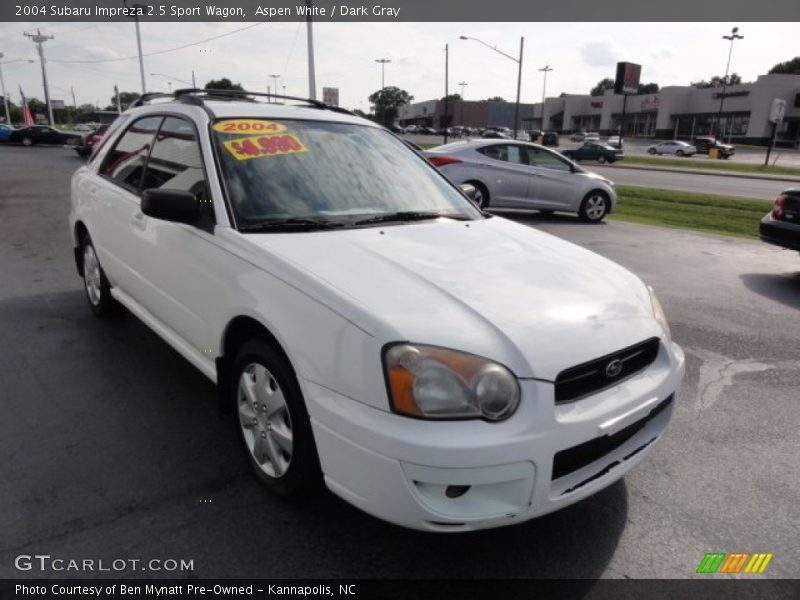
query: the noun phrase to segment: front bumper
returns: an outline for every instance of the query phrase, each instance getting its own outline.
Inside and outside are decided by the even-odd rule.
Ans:
[[[773,219],[769,213],[760,221],[759,232],[759,236],[762,241],[789,249],[800,251],[800,223],[794,223]]]
[[[430,421],[408,418],[369,407],[306,380],[302,380],[326,484],[333,492],[368,513],[401,526],[428,531],[462,531],[483,529],[518,523],[565,507],[611,485],[642,460],[667,428],[685,368],[685,357],[678,345],[662,343],[658,357],[650,367],[618,385],[572,403],[555,406],[553,383],[521,379],[522,401],[515,415],[499,424],[480,421]]]

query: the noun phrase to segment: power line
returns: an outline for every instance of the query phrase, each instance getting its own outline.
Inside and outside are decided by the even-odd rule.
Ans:
[[[235,34],[256,27],[266,24],[263,22],[259,22],[228,32],[200,40],[191,43],[176,47],[148,53],[144,53],[143,56],[153,56],[165,54],[177,51]],[[107,59],[83,60],[58,60],[50,59],[50,62],[65,64],[87,64],[117,62],[128,60],[138,60],[138,55]]]

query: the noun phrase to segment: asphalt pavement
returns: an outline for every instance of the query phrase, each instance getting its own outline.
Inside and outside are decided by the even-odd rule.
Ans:
[[[0,425],[0,577],[42,576],[14,569],[15,556],[38,553],[69,559],[170,558],[194,560],[193,577],[453,577],[691,578],[706,552],[773,552],[765,577],[800,578],[800,448],[797,379],[800,360],[800,255],[756,242],[615,222],[589,226],[570,216],[514,215],[519,221],[577,243],[624,264],[657,289],[670,319],[674,337],[687,351],[688,367],[671,428],[650,457],[622,481],[571,508],[521,525],[473,534],[437,535],[404,530],[369,517],[326,492],[299,507],[278,500],[264,491],[250,474],[230,417],[218,412],[213,385],[131,315],[108,322],[91,317],[75,270],[67,227],[69,177],[81,160],[63,148],[0,147],[0,404],[4,413]],[[164,573],[125,571],[116,575],[157,576]]]

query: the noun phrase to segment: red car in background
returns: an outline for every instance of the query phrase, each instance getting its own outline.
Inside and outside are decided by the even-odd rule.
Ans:
[[[107,125],[101,125],[98,129],[83,136],[80,143],[74,147],[77,154],[82,157],[86,157],[90,156],[95,146],[101,141],[108,130],[109,126]]]

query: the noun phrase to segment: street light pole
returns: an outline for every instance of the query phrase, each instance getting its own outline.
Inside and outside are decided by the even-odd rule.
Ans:
[[[49,123],[51,126],[55,124],[54,121],[52,107],[50,99],[46,68],[46,61],[43,48],[43,43],[54,38],[54,36],[43,36],[38,28],[37,33],[33,34],[24,33],[25,36],[30,38],[37,46],[41,65],[45,100],[48,111]]]
[[[721,118],[722,114],[730,66],[733,46],[734,41],[738,39],[744,39],[744,36],[738,34],[738,27],[733,27],[730,35],[723,35],[721,38],[730,41],[729,51],[725,74],[723,81],[722,90],[720,97],[720,102],[716,125],[716,135],[719,135],[720,131]]]
[[[0,89],[2,92],[4,104],[6,120],[7,125],[11,125],[10,112],[8,100],[3,76],[2,67],[3,64],[10,64],[16,62],[23,62],[34,63],[35,61],[28,59],[13,59],[15,60],[6,61],[5,63],[0,60]],[[4,58],[4,54],[0,52],[0,59]]]
[[[274,95],[277,96],[278,94],[278,80],[280,76],[279,74],[270,74],[269,77],[273,79],[274,83]]]
[[[464,115],[465,87],[469,84],[464,81],[457,83],[461,88],[461,125],[464,126]]]
[[[383,91],[385,88],[385,65],[392,61],[389,59],[381,58],[379,59],[375,59],[375,62],[381,64],[381,92],[380,96],[381,106],[382,106],[384,100],[383,95]],[[381,109],[381,113],[378,117],[382,122],[382,107]]]
[[[518,63],[518,73],[517,90],[514,117],[514,140],[517,136],[520,104],[521,82],[523,59],[524,41],[524,37],[520,37],[520,51],[519,58],[516,58],[477,38],[461,35],[459,39],[466,40],[472,40],[478,42],[496,52],[517,63]]]
[[[542,131],[544,134],[545,126],[545,120],[544,116],[546,95],[546,81],[548,72],[554,70],[548,64],[543,68],[538,69],[539,71],[544,73],[543,85],[542,100],[542,111],[541,115],[542,123]]]
[[[315,101],[316,97],[315,69],[314,58],[313,35],[312,17],[313,7],[312,0],[306,0],[307,37],[308,66],[309,78],[309,98]]]

